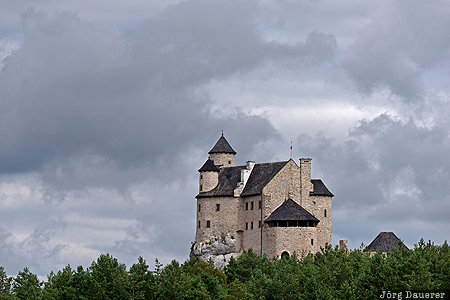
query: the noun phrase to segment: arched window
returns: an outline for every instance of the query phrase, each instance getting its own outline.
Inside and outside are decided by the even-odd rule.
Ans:
[[[328,210],[324,209],[324,217],[327,217],[327,211]]]
[[[287,251],[283,251],[285,252],[282,252],[281,257],[281,259],[288,258],[290,257],[289,253]]]

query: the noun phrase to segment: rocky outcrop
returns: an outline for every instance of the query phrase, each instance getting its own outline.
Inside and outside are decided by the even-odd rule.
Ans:
[[[239,236],[229,234],[223,234],[218,237],[212,237],[211,239],[200,242],[194,242],[191,247],[190,258],[197,257],[205,261],[212,260],[216,268],[224,268],[228,263],[231,257],[237,258],[242,254],[241,247]]]

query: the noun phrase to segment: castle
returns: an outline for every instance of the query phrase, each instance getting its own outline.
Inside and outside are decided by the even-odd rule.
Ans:
[[[291,255],[295,252],[299,255],[310,252],[314,253],[332,242],[332,197],[334,196],[320,179],[311,179],[311,158],[301,158],[298,166],[294,160],[259,164],[251,161],[242,166],[235,166],[236,153],[222,134],[218,141],[209,152],[209,157],[200,169],[199,193],[197,197],[197,210],[196,235],[191,254],[208,259],[218,255],[226,262],[230,256],[239,256],[243,250],[251,249],[256,253],[278,258]]]

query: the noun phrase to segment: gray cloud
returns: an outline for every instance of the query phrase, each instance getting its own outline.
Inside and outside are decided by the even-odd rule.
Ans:
[[[31,8],[22,14],[23,38],[20,47],[5,59],[0,75],[0,137],[5,144],[0,150],[0,170],[5,179],[2,191],[6,209],[12,212],[9,222],[22,217],[22,227],[13,227],[4,232],[11,238],[2,242],[2,247],[24,250],[3,263],[13,270],[20,269],[23,256],[43,276],[51,265],[86,263],[86,257],[94,258],[101,250],[116,253],[129,263],[129,258],[140,254],[169,256],[184,259],[194,234],[192,200],[196,192],[196,170],[206,158],[206,154],[223,128],[240,152],[257,152],[253,159],[274,155],[274,151],[260,150],[259,146],[273,144],[280,140],[279,134],[265,118],[249,115],[236,106],[231,113],[221,114],[211,109],[209,95],[199,89],[203,84],[241,72],[247,72],[264,64],[309,59],[317,61],[333,52],[334,41],[332,36],[314,33],[302,44],[292,46],[264,40],[251,20],[256,3],[248,2],[244,5],[230,5],[224,2],[190,1],[167,9],[134,32],[125,33],[81,20],[76,13],[68,12],[51,14]],[[62,224],[39,226],[49,216],[57,216]],[[112,220],[122,225],[111,231],[104,227]],[[251,136],[241,136],[242,129],[252,132]],[[47,249],[45,253],[35,247]],[[60,230],[50,230],[54,226]]]
[[[436,1],[432,3],[417,1],[413,1],[406,5],[400,1],[388,1],[380,5],[370,17],[368,24],[364,26],[347,53],[343,56],[343,65],[360,89],[367,94],[382,88],[387,88],[394,94],[402,97],[409,101],[416,101],[423,98],[428,91],[423,82],[427,72],[437,67],[442,63],[447,62],[450,54],[450,43],[448,39],[450,24],[448,16],[450,9],[447,1]]]
[[[355,248],[363,241],[368,242],[381,230],[394,231],[410,244],[422,236],[441,242],[448,234],[447,227],[449,163],[444,154],[449,153],[448,125],[448,86],[444,79],[448,62],[448,41],[442,38],[447,29],[446,6],[439,10],[434,5],[415,2],[410,7],[398,2],[383,2],[379,11],[370,2],[350,1],[337,5],[330,1],[310,2],[241,2],[192,0],[171,5],[134,2],[124,9],[120,1],[99,1],[93,6],[82,1],[43,2],[39,9],[27,9],[28,1],[5,2],[0,23],[0,56],[2,67],[0,75],[0,262],[12,275],[27,264],[34,272],[44,275],[69,263],[87,265],[101,253],[110,252],[129,266],[140,254],[151,262],[157,257],[164,262],[186,259],[195,229],[195,195],[197,191],[197,171],[222,130],[238,154],[238,163],[250,159],[262,162],[287,158],[291,136],[300,135],[293,147],[302,155],[313,157],[313,176],[322,178],[335,194],[333,239],[348,238]],[[108,16],[104,7],[122,7],[114,11]],[[15,27],[16,18],[22,20],[22,28]],[[139,7],[138,17],[134,17],[133,8]]]
[[[303,152],[314,157],[313,170],[325,179],[336,196],[334,203],[337,219],[346,221],[336,223],[336,233],[341,236],[350,235],[353,241],[362,241],[368,232],[380,231],[384,228],[389,231],[406,231],[404,238],[410,245],[426,235],[431,236],[440,242],[447,238],[448,232],[439,231],[440,226],[448,227],[448,218],[445,212],[450,209],[449,187],[450,175],[450,162],[441,154],[450,152],[450,141],[448,133],[448,123],[440,123],[430,128],[418,126],[411,121],[403,122],[384,114],[371,121],[363,121],[352,131],[348,140],[342,143],[330,139],[307,136],[299,136],[299,143],[303,142]],[[432,232],[419,224],[431,219],[435,222]],[[415,223],[415,230],[405,230],[404,224]],[[350,227],[359,224],[357,232]],[[359,246],[357,242],[353,246]]]

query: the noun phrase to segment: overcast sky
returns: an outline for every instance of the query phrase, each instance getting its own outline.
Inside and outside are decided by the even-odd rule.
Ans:
[[[450,2],[444,0],[378,1],[344,0],[262,1],[198,0],[189,1],[100,0],[96,1],[0,0],[0,264],[12,275],[27,266],[41,277],[68,264],[87,266],[102,253],[109,252],[129,267],[142,255],[152,266],[156,257],[165,264],[173,259],[185,261],[195,234],[195,196],[198,190],[198,170],[223,129],[226,137],[236,151],[238,164],[250,160],[265,162],[289,159],[289,145],[293,141],[293,158],[312,157],[312,178],[321,178],[333,193],[333,243],[348,238],[351,249],[370,243],[380,231],[392,231],[410,247],[421,238],[441,243],[450,236]]]

